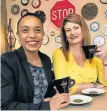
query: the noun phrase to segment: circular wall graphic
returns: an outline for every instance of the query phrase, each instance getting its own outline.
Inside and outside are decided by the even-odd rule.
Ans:
[[[39,8],[41,4],[41,0],[33,0],[32,3],[32,7],[35,8]]]
[[[105,38],[101,35],[99,35],[95,37],[93,41],[93,44],[99,46],[103,46],[105,43]]]
[[[107,24],[105,24],[102,29],[102,31],[103,35],[107,36]]]
[[[29,3],[29,0],[21,0],[21,4],[25,6]]]
[[[17,15],[20,11],[20,7],[19,6],[15,4],[15,6],[14,4],[11,8],[11,12],[13,15]]]
[[[105,18],[107,19],[107,8],[104,13]]]
[[[81,13],[83,17],[87,20],[91,20],[91,19],[95,18],[98,12],[98,8],[96,4],[94,3],[89,3],[85,4],[82,8]]]
[[[53,36],[55,35],[55,32],[53,31],[51,31],[50,35]]]
[[[62,37],[58,36],[56,37],[55,38],[55,42],[57,43],[61,43],[61,38]]]
[[[47,45],[49,41],[49,37],[46,35],[44,35],[42,45]]]
[[[92,22],[90,25],[90,27],[91,31],[95,32],[98,31],[100,26],[98,22]]]
[[[29,12],[27,9],[23,9],[21,12],[21,16],[23,16]]]
[[[106,4],[107,4],[107,0],[100,0],[101,3]]]

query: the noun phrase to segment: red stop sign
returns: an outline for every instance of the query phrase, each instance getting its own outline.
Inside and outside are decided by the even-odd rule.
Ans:
[[[68,14],[75,13],[75,6],[67,0],[62,0],[64,1],[59,1],[55,3],[55,4],[50,11],[50,15],[51,23],[55,25],[53,26],[56,26],[56,28],[60,28],[63,20]]]

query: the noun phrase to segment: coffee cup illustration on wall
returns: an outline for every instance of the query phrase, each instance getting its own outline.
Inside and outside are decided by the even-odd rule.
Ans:
[[[84,45],[82,46],[86,59],[92,59],[94,56],[96,52],[97,46],[98,45]]]

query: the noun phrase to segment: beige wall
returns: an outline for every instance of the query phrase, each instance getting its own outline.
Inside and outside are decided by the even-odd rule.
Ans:
[[[7,29],[7,15],[6,4],[6,0],[2,0],[1,3],[1,22],[0,33],[1,31],[0,35],[0,39],[1,51],[0,50],[1,54],[7,51],[8,50],[7,47],[6,43]]]
[[[11,12],[11,6],[14,4],[16,4],[20,6],[20,11],[25,8],[27,8],[30,12],[34,12],[38,10],[41,10],[45,12],[47,20],[46,18],[46,20],[44,24],[45,32],[45,34],[49,36],[49,43],[46,45],[42,45],[41,50],[43,52],[47,54],[51,57],[53,52],[58,46],[60,44],[56,43],[55,42],[55,37],[59,35],[59,31],[61,30],[56,29],[51,23],[49,17],[49,12],[52,7],[58,0],[41,0],[41,6],[39,8],[35,9],[33,8],[31,4],[32,0],[28,0],[30,1],[28,5],[26,6],[21,5],[20,1],[22,0],[8,0],[6,1],[7,7],[7,20],[9,20],[9,18],[12,18],[12,27],[15,34],[16,34],[16,24],[21,15],[20,13],[17,15],[13,15]],[[83,6],[85,4],[89,2],[95,3],[98,7],[98,13],[94,20],[87,21],[89,27],[91,25],[89,24],[95,21],[99,22],[100,26],[100,29],[98,31],[94,32],[90,31],[91,32],[92,42],[94,38],[94,37],[98,35],[103,35],[105,39],[106,42],[107,40],[107,36],[104,36],[101,31],[102,28],[104,24],[107,24],[107,21],[104,16],[104,12],[107,8],[107,4],[102,4],[101,5],[100,0],[68,0],[71,2],[75,5],[76,9],[76,13],[81,14],[81,9]],[[51,31],[54,31],[55,32],[55,36],[52,37],[50,34]],[[104,47],[107,51],[107,41],[104,46]],[[19,47],[18,40],[15,47],[17,48]]]

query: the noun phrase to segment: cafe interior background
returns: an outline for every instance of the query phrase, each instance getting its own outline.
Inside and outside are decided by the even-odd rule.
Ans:
[[[38,14],[41,19],[43,19],[44,23],[44,29],[45,33],[44,38],[41,49],[40,50],[48,55],[52,58],[52,54],[55,49],[61,47],[60,38],[60,28],[62,20],[70,13],[76,13],[82,15],[82,16],[86,21],[88,25],[91,35],[91,42],[92,44],[96,44],[100,46],[103,46],[107,51],[107,0],[1,0],[1,37],[0,41],[1,45],[1,54],[6,52],[12,50],[16,49],[20,47],[20,45],[17,38],[17,32],[16,27],[18,19],[26,13],[28,12],[32,12]]]

